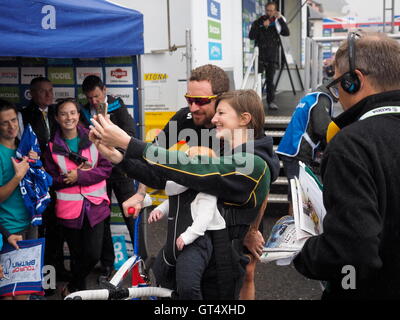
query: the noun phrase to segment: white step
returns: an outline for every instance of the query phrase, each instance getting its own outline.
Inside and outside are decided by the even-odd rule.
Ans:
[[[288,181],[286,177],[281,177],[281,176],[277,178],[273,183],[275,185],[288,185]]]
[[[279,194],[269,194],[268,199],[268,203],[288,203],[288,199],[287,195]]]
[[[269,130],[265,131],[265,133],[268,137],[269,136],[279,138],[283,137],[283,136],[285,133],[285,131],[279,130]]]
[[[291,116],[266,116],[265,119],[265,124],[276,125],[285,125],[289,124],[290,120],[291,120]]]

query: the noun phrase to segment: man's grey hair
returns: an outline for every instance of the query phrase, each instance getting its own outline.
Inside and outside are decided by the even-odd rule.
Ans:
[[[354,38],[355,58],[355,69],[357,69],[369,78],[372,86],[378,90],[385,91],[400,89],[400,46],[399,42],[389,37],[383,33],[361,32],[359,38]],[[349,71],[349,49],[348,40],[345,40],[340,46],[335,55],[335,68],[342,74]]]

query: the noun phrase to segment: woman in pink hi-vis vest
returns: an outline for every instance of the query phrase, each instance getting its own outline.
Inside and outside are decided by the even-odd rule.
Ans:
[[[88,140],[88,130],[78,124],[80,111],[79,105],[72,99],[65,99],[58,102],[56,106],[56,120],[59,126],[48,146],[45,156],[45,169],[53,176],[53,186],[56,193],[56,202],[55,209],[58,223],[62,224],[64,234],[70,251],[72,279],[63,290],[62,295],[67,295],[71,292],[86,289],[85,278],[89,274],[100,258],[103,239],[104,221],[110,214],[109,200],[106,190],[106,179],[110,176],[112,168],[111,163],[99,154],[96,147]]]

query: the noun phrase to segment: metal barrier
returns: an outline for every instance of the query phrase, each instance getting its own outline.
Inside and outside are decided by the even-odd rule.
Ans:
[[[250,74],[254,64],[254,83],[252,89],[256,91],[260,97],[262,97],[261,78],[261,74],[258,73],[258,66],[259,48],[256,46],[253,53],[249,66],[247,68],[241,87],[241,89],[246,89],[248,84]]]
[[[336,37],[322,37],[306,38],[305,45],[305,56],[304,75],[304,79],[305,91],[308,92],[314,91],[322,82],[323,78],[323,65],[322,48],[323,43],[332,42],[340,42],[348,38],[345,36],[338,36]],[[400,34],[386,34],[390,37],[396,39],[400,39]]]

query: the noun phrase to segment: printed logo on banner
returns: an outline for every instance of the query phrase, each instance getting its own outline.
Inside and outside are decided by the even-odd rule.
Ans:
[[[27,88],[23,90],[23,96],[25,100],[30,101],[32,98],[30,91],[30,90],[31,89]]]
[[[85,95],[82,90],[82,87],[79,87],[78,90],[77,97],[78,103],[82,105],[82,106],[87,104],[88,102],[88,101]]]
[[[220,3],[213,0],[208,0],[207,7],[208,13],[208,17],[213,18],[219,20],[221,19],[220,6],[221,6]]]
[[[30,84],[31,80],[37,77],[45,77],[45,68],[43,67],[24,67],[22,68],[21,69],[21,84]]]
[[[72,65],[73,63],[73,59],[67,58],[48,58],[48,65]]]
[[[71,87],[53,87],[54,99],[55,102],[58,99],[71,98],[75,98],[75,88]]]
[[[18,68],[15,68],[11,67],[9,68],[0,68],[0,84],[19,84],[19,75]]]
[[[132,63],[132,57],[130,56],[124,56],[120,57],[109,57],[105,58],[105,64],[109,65],[120,64],[131,65]]]
[[[208,37],[212,39],[222,40],[221,39],[221,25],[219,22],[211,21],[213,20],[208,20]]]
[[[0,98],[3,99],[7,100],[10,102],[14,103],[18,103],[20,99],[19,94],[19,87],[0,87]]]
[[[73,68],[61,67],[49,67],[48,70],[48,77],[50,81],[54,84],[62,84],[60,85],[67,84],[74,84],[74,75]]]
[[[106,67],[106,84],[133,84],[132,69],[131,67]]]
[[[18,241],[20,249],[16,250],[8,244],[4,245],[3,250],[0,255],[0,264],[3,265],[3,270],[5,277],[0,282],[0,295],[26,294],[35,293],[43,294],[42,280],[43,280],[42,270],[43,264],[43,254],[44,238],[33,240]]]
[[[161,81],[165,82],[167,80],[168,76],[166,73],[145,73],[144,76],[144,80],[147,81]]]
[[[77,84],[81,85],[86,77],[90,75],[95,75],[99,77],[99,78],[103,80],[103,75],[102,68],[99,67],[97,68],[92,67],[94,68],[86,67],[88,68],[80,67],[78,68],[76,68],[76,74]]]
[[[121,98],[125,104],[126,105],[133,105],[134,103],[133,88],[121,88],[111,87],[107,87],[107,93],[115,97],[116,98]]]
[[[209,42],[209,60],[222,60],[222,45],[221,43]]]

